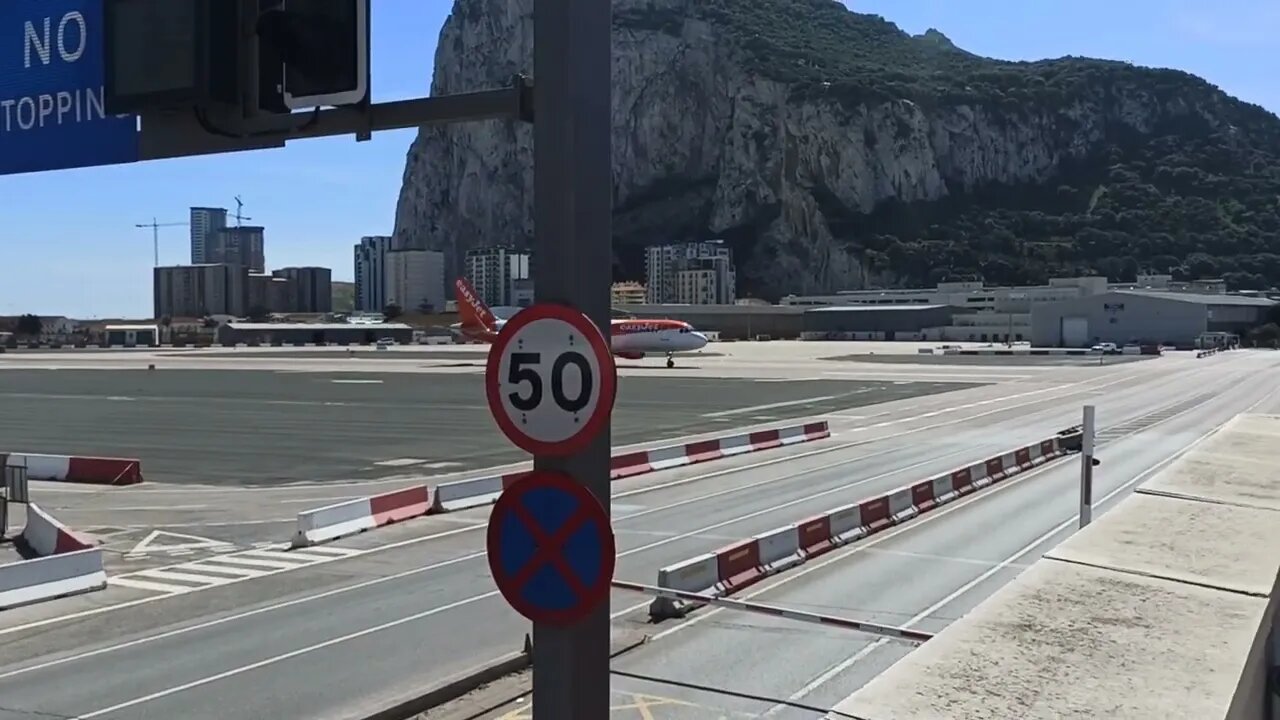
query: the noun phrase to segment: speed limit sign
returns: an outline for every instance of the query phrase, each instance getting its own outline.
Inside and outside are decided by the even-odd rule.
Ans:
[[[489,408],[505,436],[521,449],[537,455],[569,455],[579,450],[600,431],[612,411],[616,387],[616,370],[609,344],[595,324],[586,315],[563,305],[543,303],[522,310],[506,322],[490,351],[486,368],[486,392]]]

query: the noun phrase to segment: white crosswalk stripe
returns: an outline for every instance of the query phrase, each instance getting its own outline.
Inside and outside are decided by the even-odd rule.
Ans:
[[[303,568],[360,554],[360,550],[336,547],[312,547],[297,551],[289,551],[287,545],[280,544],[235,553],[221,554],[190,562],[136,571],[109,577],[108,584],[132,589],[169,594],[189,592]]]

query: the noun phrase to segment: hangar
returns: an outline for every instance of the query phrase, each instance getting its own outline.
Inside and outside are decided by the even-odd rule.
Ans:
[[[1183,349],[1196,347],[1197,338],[1207,333],[1243,334],[1252,328],[1264,323],[1268,312],[1275,302],[1266,298],[1220,294],[1142,290],[1125,290],[1108,292],[1060,301],[1033,305],[1031,316],[1032,344],[1039,347],[1088,347],[1097,343],[1110,342],[1119,345],[1130,343],[1159,343]]]
[[[806,309],[803,316],[803,338],[808,339],[846,339],[915,340],[921,339],[926,328],[939,328],[950,325],[956,309],[946,305],[936,304],[921,305],[840,305]]]
[[[217,341],[222,345],[250,344],[254,343],[270,345],[343,344],[372,344],[384,338],[390,338],[401,344],[411,343],[413,339],[413,327],[403,323],[348,324],[269,323],[228,322],[217,329]]]

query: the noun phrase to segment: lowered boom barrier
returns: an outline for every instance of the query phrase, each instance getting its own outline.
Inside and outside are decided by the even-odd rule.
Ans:
[[[682,600],[731,609],[779,617],[811,623],[834,626],[888,638],[916,643],[922,643],[932,638],[934,634],[901,627],[859,621],[846,618],[784,608],[777,606],[694,592],[677,590],[627,581],[614,580],[612,584],[615,588],[643,593],[648,595],[676,600]]]

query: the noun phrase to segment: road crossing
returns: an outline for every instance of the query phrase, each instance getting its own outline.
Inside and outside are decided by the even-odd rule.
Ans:
[[[360,554],[361,550],[329,546],[319,546],[298,550],[289,550],[288,544],[282,544],[213,556],[184,563],[136,571],[109,577],[108,585],[169,595],[179,594],[266,576],[338,560]]]

